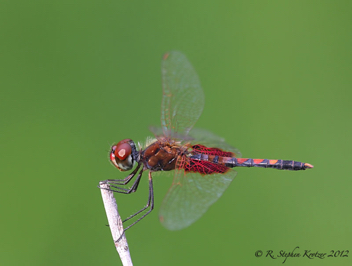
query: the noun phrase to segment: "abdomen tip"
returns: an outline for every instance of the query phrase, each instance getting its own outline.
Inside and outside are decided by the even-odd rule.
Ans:
[[[313,168],[314,166],[310,164],[306,163],[304,164],[305,168]]]

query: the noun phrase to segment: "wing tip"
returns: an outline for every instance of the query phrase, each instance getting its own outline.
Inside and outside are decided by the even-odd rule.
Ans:
[[[167,60],[168,56],[169,58],[170,52],[166,52],[163,56],[162,60],[163,58],[163,60]]]

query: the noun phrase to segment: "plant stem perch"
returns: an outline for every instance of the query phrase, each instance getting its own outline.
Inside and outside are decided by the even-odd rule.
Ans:
[[[132,262],[126,237],[124,235],[120,238],[120,237],[123,232],[123,227],[121,218],[118,212],[117,204],[112,191],[109,190],[110,186],[105,182],[103,181],[98,184],[101,190],[102,197],[108,220],[109,225],[116,249],[124,266],[128,266],[133,265]],[[116,242],[119,238],[121,239],[117,242]]]

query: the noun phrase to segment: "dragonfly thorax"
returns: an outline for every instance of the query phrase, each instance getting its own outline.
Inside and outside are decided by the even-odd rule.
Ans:
[[[115,166],[121,171],[127,171],[132,169],[135,163],[139,161],[139,154],[137,150],[134,142],[130,139],[125,139],[114,145],[111,147],[110,156],[110,160],[114,166]]]
[[[141,159],[145,167],[145,168],[149,169],[153,171],[169,171],[175,169],[177,159],[182,152],[184,152],[181,146],[175,145],[162,139],[160,139],[149,145],[146,149],[142,151],[141,155]]]

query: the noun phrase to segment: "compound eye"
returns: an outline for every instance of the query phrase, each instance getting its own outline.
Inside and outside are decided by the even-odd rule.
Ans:
[[[133,141],[129,139],[126,139],[121,141],[115,145],[112,146],[110,154],[110,160],[114,166],[115,166],[121,171],[125,171],[130,170],[132,169],[136,159],[133,155],[133,152],[135,155],[136,151],[135,146]]]
[[[130,154],[131,156],[132,149],[129,143],[128,144],[129,139],[125,139],[127,140],[123,140],[116,144],[114,153],[117,158],[122,161],[124,161]]]

